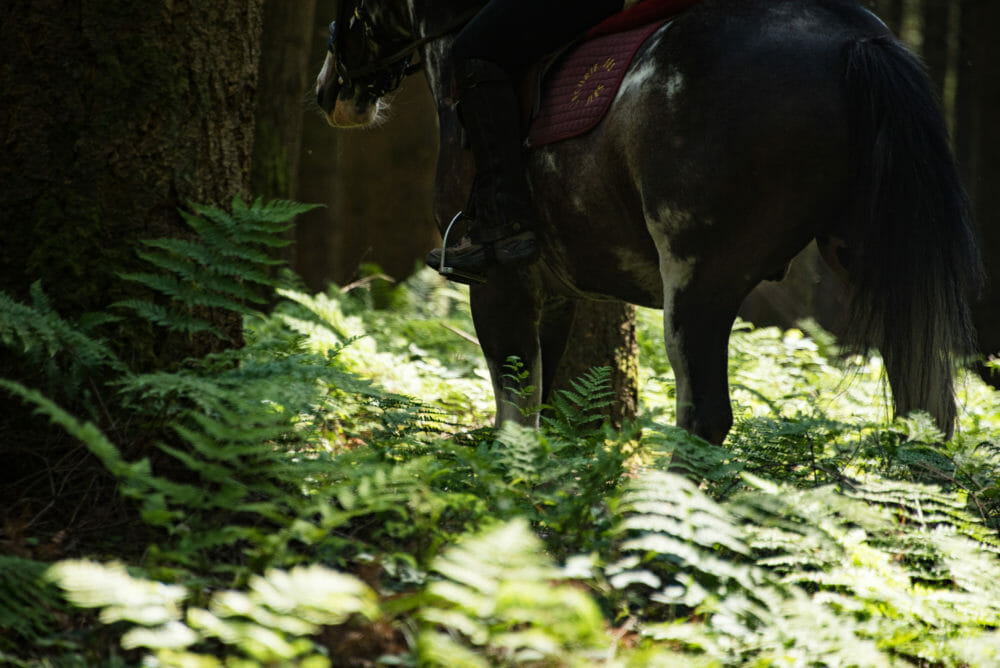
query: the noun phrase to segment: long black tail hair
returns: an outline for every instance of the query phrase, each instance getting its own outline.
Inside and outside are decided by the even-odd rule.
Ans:
[[[962,185],[949,144],[945,122],[922,63],[892,36],[853,39],[846,47],[846,90],[855,169],[850,272],[855,291],[848,339],[860,350],[873,346],[881,351],[892,392],[896,415],[920,408],[929,412],[947,435],[951,435],[956,414],[953,379],[956,357],[976,349],[968,299],[982,286],[983,274],[969,200]]]

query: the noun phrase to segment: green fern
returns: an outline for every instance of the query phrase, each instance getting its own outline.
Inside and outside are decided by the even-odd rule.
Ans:
[[[704,495],[693,483],[680,476],[653,471],[645,474],[630,484],[617,510],[623,516],[619,524],[621,557],[604,570],[613,588],[625,592],[629,606],[643,610],[642,616],[647,619],[681,616],[695,612],[725,615],[730,623],[749,629],[769,618],[768,607],[780,597],[770,591],[766,574],[749,561],[750,549],[736,520],[727,510]]]
[[[575,665],[601,656],[607,644],[600,611],[587,595],[575,587],[553,583],[560,575],[559,570],[545,557],[541,543],[528,529],[524,522],[514,521],[472,537],[448,550],[432,563],[432,569],[441,578],[427,586],[427,601],[418,614],[421,627],[417,648],[419,664],[428,666],[549,665]]]
[[[6,651],[14,652],[25,645],[33,645],[53,636],[59,626],[58,615],[65,614],[67,607],[58,590],[45,580],[44,574],[48,564],[7,555],[0,555],[0,634],[0,662],[4,661]]]
[[[139,257],[160,271],[123,273],[122,278],[141,284],[166,300],[165,304],[136,299],[124,300],[114,305],[132,310],[153,323],[188,334],[207,332],[224,339],[223,334],[204,317],[204,309],[220,309],[245,314],[255,313],[253,306],[267,303],[269,291],[282,283],[264,268],[283,264],[268,253],[267,249],[280,247],[291,243],[284,235],[294,217],[317,206],[279,200],[265,203],[259,198],[249,206],[239,196],[232,201],[231,211],[195,204],[189,205],[194,213],[181,212],[182,217],[197,235],[197,240],[177,239],[160,239],[143,242],[149,250],[139,252]]]
[[[762,492],[743,493],[730,506],[752,521],[745,526],[759,563],[781,574],[785,584],[794,584],[812,595],[816,618],[829,628],[834,614],[843,628],[851,624],[857,641],[877,645],[881,663],[888,665],[893,656],[962,665],[969,655],[967,645],[956,641],[974,634],[988,639],[999,618],[995,589],[988,584],[1000,575],[1000,563],[990,542],[954,531],[956,526],[976,526],[962,510],[962,500],[935,488],[907,483],[871,483],[852,487],[846,495],[831,487],[800,491],[758,481],[754,482]],[[778,610],[780,620],[794,612],[796,619],[791,626],[779,622],[766,633],[771,639],[795,629],[802,634],[795,642],[806,648],[808,634],[814,634],[805,618],[786,607]],[[806,610],[806,603],[796,603],[796,607]]]
[[[507,483],[503,486],[493,485],[486,493],[497,497],[497,503],[509,504],[537,524],[542,535],[551,538],[553,555],[564,556],[587,545],[596,547],[608,540],[608,531],[612,522],[607,502],[619,486],[629,443],[634,441],[637,431],[631,424],[617,432],[608,427],[599,411],[610,379],[606,372],[598,369],[576,384],[580,392],[564,399],[565,406],[557,406],[540,431],[528,429],[511,424],[504,424],[492,445],[480,448],[484,467],[502,477]]]
[[[581,431],[597,426],[605,417],[601,411],[614,403],[615,398],[611,383],[611,367],[597,367],[589,370],[581,376],[571,381],[571,390],[557,390],[552,400],[552,415],[543,415],[542,419],[548,429],[554,431],[561,437],[567,439],[577,438]]]
[[[0,344],[13,352],[11,359],[21,359],[22,376],[43,389],[48,395],[67,402],[81,402],[92,418],[98,411],[92,396],[96,385],[92,382],[108,373],[115,375],[128,373],[128,368],[112,351],[107,343],[93,334],[99,327],[115,320],[113,316],[102,314],[90,314],[75,322],[65,320],[53,311],[39,281],[31,286],[32,305],[17,302],[0,292]]]
[[[841,386],[839,364],[823,358],[830,342],[816,344],[796,333],[737,327],[732,358],[736,425],[726,445],[714,446],[671,426],[671,407],[613,431],[600,416],[611,392],[608,369],[594,369],[552,400],[537,431],[509,426],[493,431],[463,393],[488,383],[473,345],[431,319],[444,316],[471,330],[465,294],[424,275],[384,299],[398,310],[380,312],[364,287],[315,295],[284,289],[273,316],[254,311],[273,283],[267,251],[298,206],[256,204],[223,211],[198,206],[185,215],[198,239],[150,242],[141,253],[155,269],[131,276],[159,297],[157,303],[136,301],[133,310],[181,331],[207,331],[206,308],[246,313],[247,345],[158,373],[134,374],[111,357],[97,337],[78,341],[36,288],[32,307],[0,300],[0,333],[7,344],[49,364],[56,383],[67,369],[114,371],[107,392],[115,425],[78,415],[77,405],[10,379],[0,386],[63,429],[96,456],[139,510],[146,529],[137,566],[67,562],[51,571],[79,607],[103,611],[100,633],[159,665],[327,665],[319,642],[355,634],[392,637],[364,660],[431,665],[769,666],[774,665],[992,665],[1000,654],[1000,559],[993,523],[1000,514],[995,396],[975,385],[974,413],[960,437],[945,445],[923,415],[883,423],[870,408],[875,364],[859,359],[860,389]],[[62,643],[47,605],[59,595],[39,588],[37,566],[21,561],[1,563],[0,618],[23,626],[0,633],[0,660],[28,665],[11,638]],[[127,421],[159,448],[155,462],[130,460]],[[523,367],[506,369],[525,392]],[[669,366],[661,358],[657,371],[670,388]],[[329,643],[343,652],[348,640]]]
[[[745,462],[730,449],[712,444],[676,426],[663,424],[657,414],[650,413],[640,416],[636,424],[641,440],[640,451],[651,460],[652,466],[659,470],[668,470],[681,474],[692,480],[699,480],[711,484],[716,493],[723,497],[741,485],[737,475],[745,469]]]
[[[105,624],[124,623],[130,627],[121,637],[122,648],[149,650],[148,661],[165,666],[221,665],[214,655],[212,641],[227,647],[231,663],[234,656],[241,657],[242,665],[296,665],[322,667],[331,665],[310,638],[324,625],[340,624],[355,615],[372,620],[379,615],[374,592],[356,578],[319,566],[296,568],[289,571],[273,569],[251,579],[246,591],[225,590],[212,592],[206,608],[196,605],[186,588],[131,575],[121,563],[101,564],[88,561],[70,560],[57,563],[49,569],[47,577],[60,586],[75,606],[100,609],[100,618]]]

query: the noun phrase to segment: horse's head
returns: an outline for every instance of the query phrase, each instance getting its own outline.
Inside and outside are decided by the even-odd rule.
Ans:
[[[404,77],[420,69],[421,63],[411,64],[415,54],[423,45],[453,33],[467,22],[484,5],[484,0],[340,0],[336,21],[331,22],[327,56],[316,84],[317,101],[332,126],[343,127],[369,126],[375,121],[383,104],[382,97],[399,87]]]
[[[343,127],[369,126],[375,121],[382,104],[381,98],[397,88],[405,76],[415,70],[410,61],[421,43],[413,38],[408,12],[404,2],[367,2],[363,0],[342,0],[339,4],[337,19],[331,22],[327,56],[316,83],[317,101],[332,126]]]

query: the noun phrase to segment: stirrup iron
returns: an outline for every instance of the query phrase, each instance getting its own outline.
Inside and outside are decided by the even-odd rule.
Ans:
[[[443,237],[443,242],[440,262],[437,269],[438,273],[447,278],[468,284],[472,282],[481,283],[486,283],[485,277],[481,275],[463,271],[447,265],[448,238],[453,226],[463,215],[463,211],[458,211],[446,228]]]

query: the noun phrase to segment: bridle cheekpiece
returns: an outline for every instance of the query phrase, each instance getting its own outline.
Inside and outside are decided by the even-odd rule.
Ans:
[[[358,85],[373,98],[378,98],[397,89],[405,77],[415,73],[423,67],[423,62],[411,63],[413,57],[420,47],[465,25],[479,10],[467,12],[445,26],[422,37],[412,39],[390,49],[388,54],[368,63],[356,66],[349,66],[345,57],[342,31],[360,27],[364,34],[364,40],[369,51],[376,52],[392,42],[379,33],[379,29],[366,5],[365,0],[342,0],[339,4],[337,18],[329,24],[328,51],[333,54],[339,83],[343,86]]]

